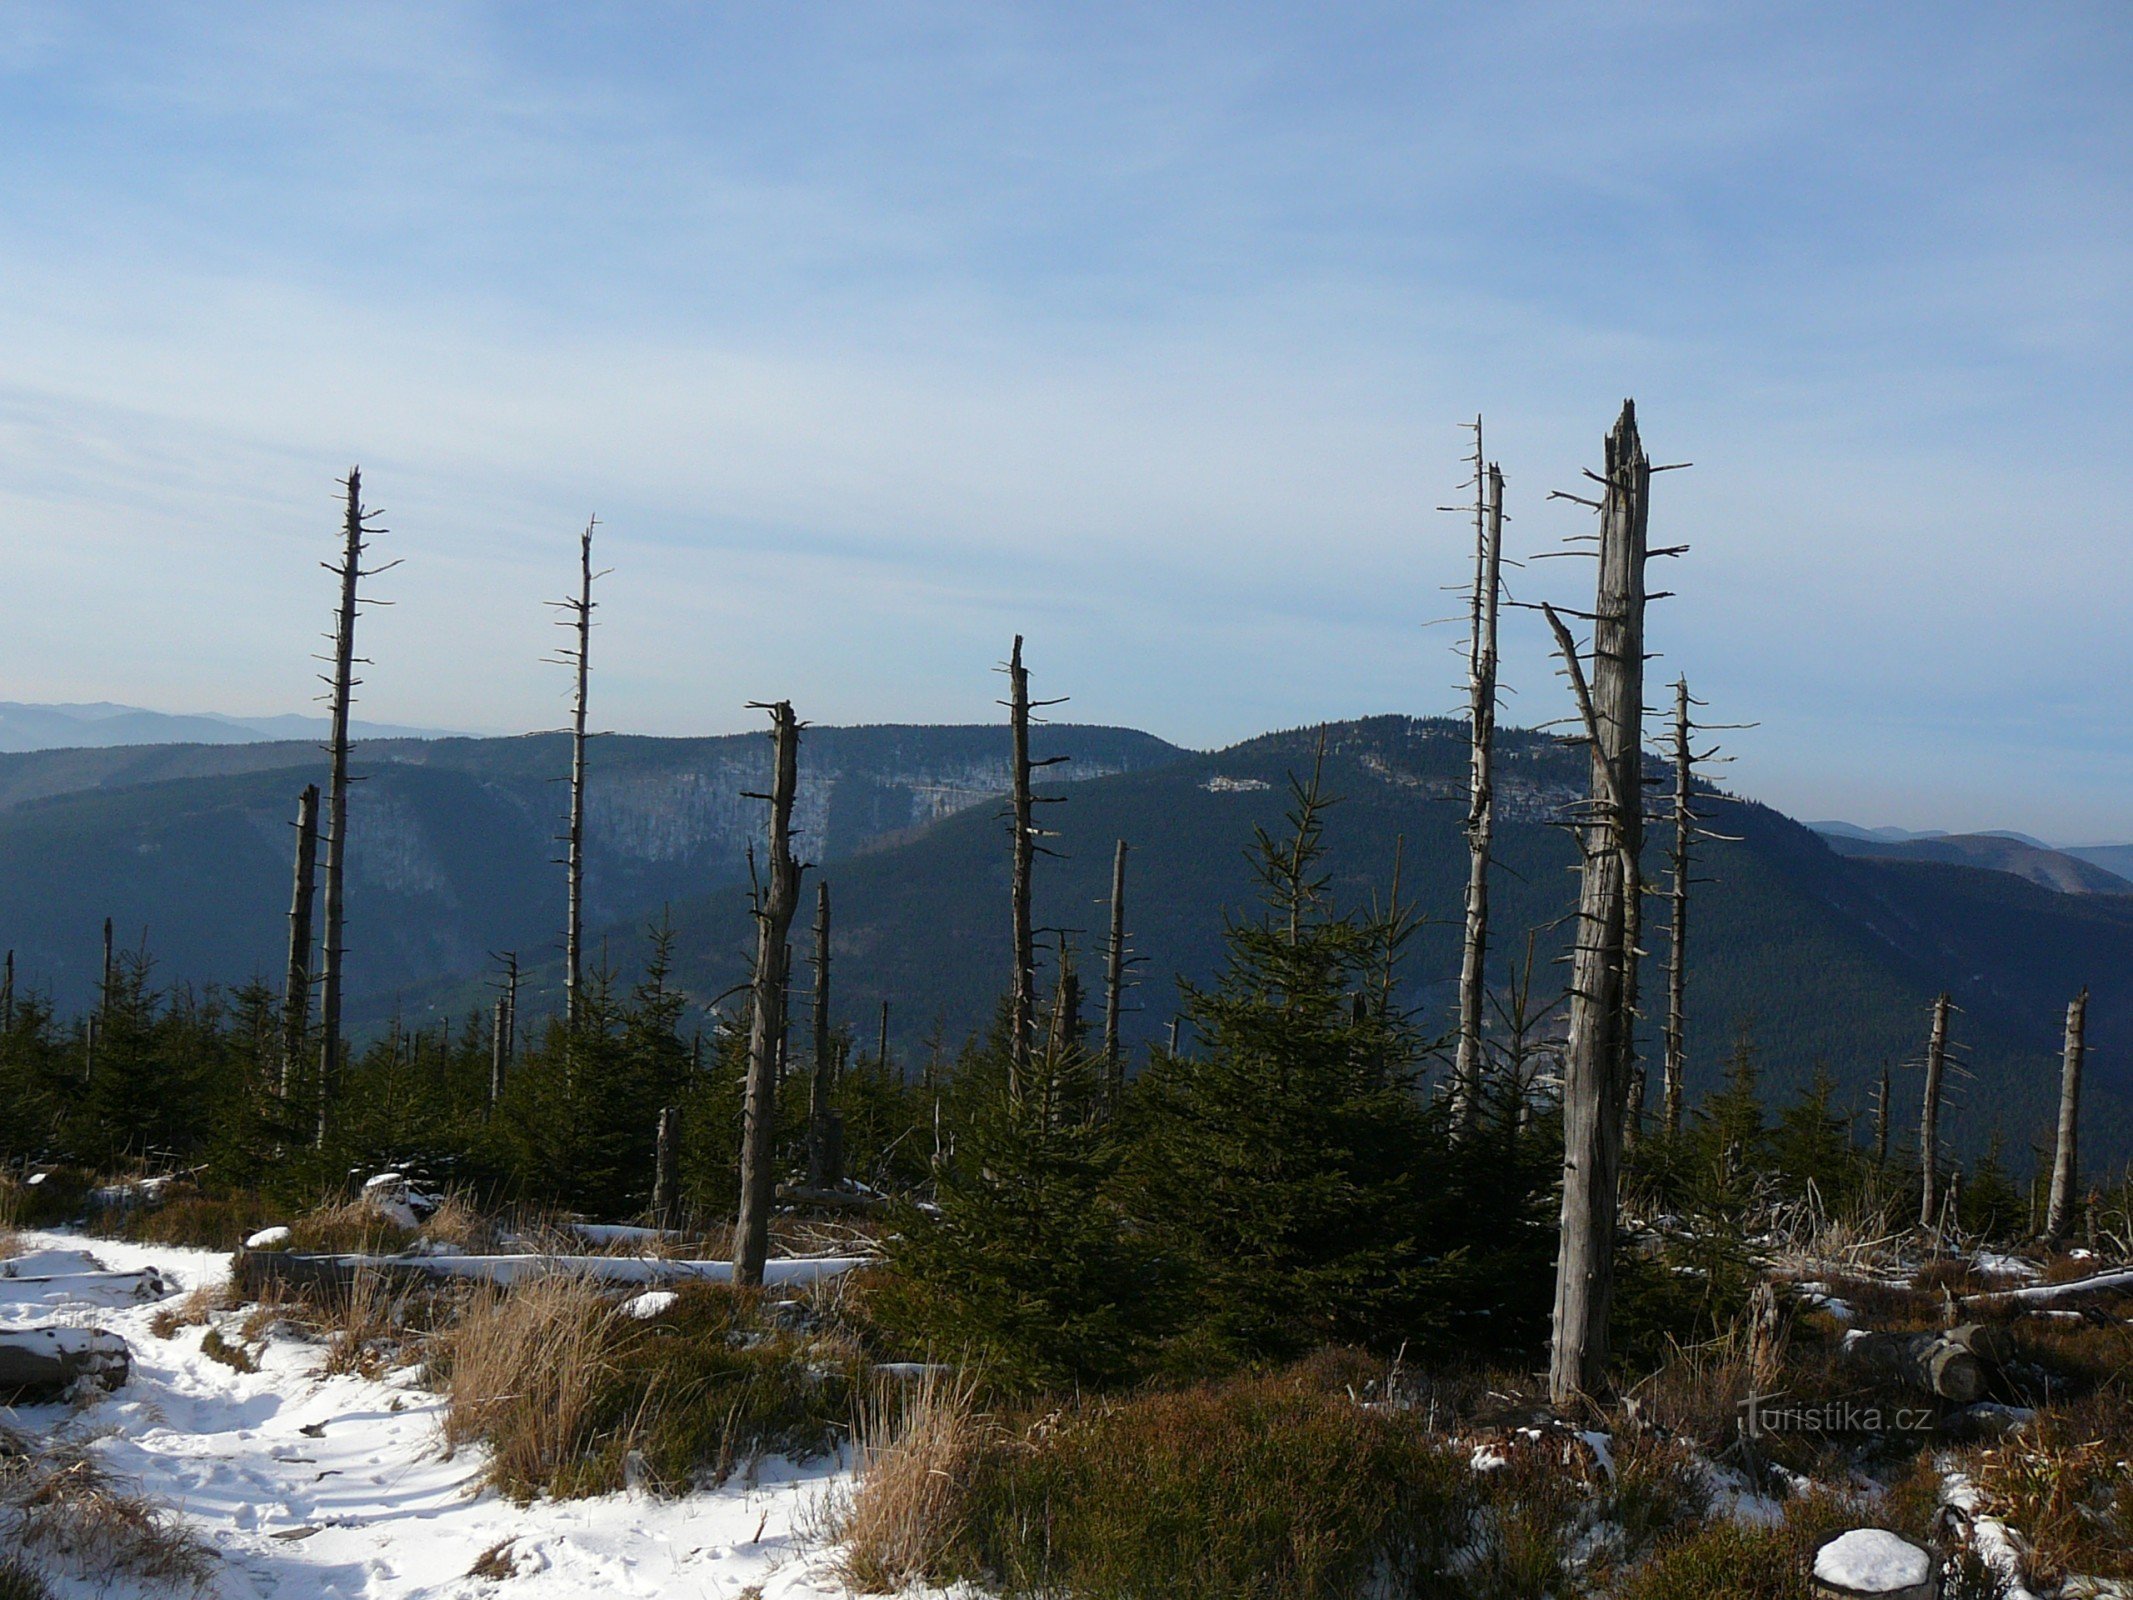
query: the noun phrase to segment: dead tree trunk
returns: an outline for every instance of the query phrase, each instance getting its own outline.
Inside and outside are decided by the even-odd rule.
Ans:
[[[1013,840],[1011,895],[1013,951],[1009,1096],[1018,1099],[1029,1068],[1034,1025],[1035,962],[1031,910],[1031,878],[1035,841],[1031,762],[1029,752],[1030,703],[1027,672],[1022,659],[1022,637],[1015,637],[1009,667],[1012,752],[1011,793]]]
[[[833,1124],[837,1118],[830,1101],[834,1063],[830,1022],[831,929],[830,889],[826,879],[817,884],[817,906],[814,927],[814,954],[813,1039],[809,1113],[809,1188],[818,1191],[838,1188],[843,1178],[836,1159],[843,1145]]]
[[[1938,1166],[1938,1131],[1943,1075],[1945,1069],[1951,999],[1945,992],[1933,1002],[1931,1029],[1925,1063],[1925,1084],[1920,1136],[1921,1197],[1920,1226],[1925,1229],[1936,1230],[1940,1221],[1941,1201]]]
[[[1106,1111],[1116,1112],[1123,1096],[1123,1059],[1120,1040],[1120,1022],[1125,963],[1125,881],[1128,843],[1123,838],[1116,842],[1112,875],[1108,939],[1106,951],[1103,1044]]]
[[[0,1029],[12,1030],[15,1006],[14,989],[14,951],[11,947],[5,953],[4,966],[0,966]]]
[[[1483,1017],[1489,905],[1489,872],[1493,826],[1493,748],[1497,687],[1497,627],[1502,535],[1502,474],[1492,463],[1484,469],[1480,418],[1475,423],[1475,569],[1470,622],[1470,789],[1466,833],[1470,855],[1460,987],[1459,1033],[1454,1068],[1454,1125],[1460,1138],[1471,1138],[1478,1124],[1483,1068]]]
[[[330,768],[325,854],[324,932],[320,1002],[320,1065],[318,1077],[317,1144],[323,1149],[329,1134],[341,1047],[342,973],[345,948],[345,896],[350,739],[349,724],[356,659],[354,652],[360,580],[372,574],[361,566],[370,530],[361,500],[360,468],[352,468],[347,478],[342,555],[338,564],[325,564],[340,579],[340,597],[334,636],[333,674],[329,681],[331,711]]]
[[[1645,571],[1650,465],[1639,440],[1632,403],[1626,402],[1608,442],[1600,525],[1591,687],[1568,629],[1551,608],[1547,615],[1561,647],[1591,751],[1591,800],[1578,828],[1583,868],[1563,1077],[1564,1165],[1551,1366],[1551,1394],[1558,1403],[1599,1390],[1605,1373],[1628,1054],[1627,969],[1634,960],[1629,909],[1640,889]]]
[[[675,1106],[661,1107],[657,1124],[652,1221],[654,1226],[664,1229],[675,1229],[678,1225],[680,1210],[679,1179],[679,1116]]]
[[[561,650],[555,660],[574,669],[569,821],[565,838],[567,886],[565,957],[565,1025],[574,1026],[579,1019],[583,977],[582,944],[583,923],[584,827],[590,629],[593,609],[592,586],[596,575],[592,566],[592,541],[598,518],[590,519],[580,539],[580,586],[576,597],[548,604],[564,613],[557,623],[573,632],[575,641]]]
[[[788,701],[769,705],[772,723],[773,771],[771,792],[757,797],[769,802],[767,878],[758,908],[758,939],[754,968],[748,1076],[744,1095],[740,1204],[735,1237],[734,1281],[745,1286],[760,1286],[768,1249],[770,1212],[775,1190],[773,1135],[776,1109],[777,1059],[784,1029],[789,955],[788,934],[796,908],[802,869],[790,851],[791,815],[796,791],[799,726]]]
[[[515,1050],[515,1013],[519,974],[515,952],[505,952],[501,958],[505,970],[496,1001],[493,1022],[488,1105],[492,1112],[499,1101]]]
[[[890,1001],[884,998],[880,1006],[876,1061],[877,1067],[886,1073],[889,1054],[889,1035]],[[900,1071],[898,1077],[901,1082],[902,1075]]]
[[[316,784],[306,786],[300,796],[283,1013],[283,1043],[278,1093],[286,1101],[308,1032],[316,868],[319,836],[318,812],[320,792]]]
[[[1696,818],[1692,806],[1693,781],[1689,692],[1684,676],[1676,681],[1672,744],[1674,776],[1673,827],[1669,885],[1670,921],[1667,978],[1667,1015],[1664,1029],[1663,1086],[1663,1127],[1669,1139],[1679,1136],[1684,1105],[1686,945],[1688,933],[1692,848]]]
[[[2054,1245],[2064,1238],[2072,1223],[2076,1189],[2079,1182],[2078,1126],[2088,990],[2084,988],[2068,1006],[2065,1025],[2061,1097],[2057,1138],[2044,1236]]]
[[[1881,1073],[1875,1113],[1874,1137],[1875,1141],[1875,1164],[1877,1171],[1886,1167],[1889,1147],[1891,1124],[1890,1114],[1891,1076],[1888,1066],[1884,1064]]]

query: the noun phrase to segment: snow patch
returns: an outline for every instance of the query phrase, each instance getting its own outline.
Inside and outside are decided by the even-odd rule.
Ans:
[[[1925,1583],[1932,1571],[1932,1561],[1926,1550],[1887,1530],[1868,1528],[1849,1531],[1824,1544],[1816,1554],[1813,1571],[1815,1580],[1867,1595],[1895,1592]]]
[[[292,1230],[286,1226],[273,1226],[253,1234],[244,1241],[244,1248],[248,1250],[272,1250],[286,1248],[293,1240]]]
[[[648,1290],[637,1295],[622,1304],[621,1310],[634,1319],[648,1320],[661,1314],[673,1306],[680,1298],[676,1292],[668,1290]]]

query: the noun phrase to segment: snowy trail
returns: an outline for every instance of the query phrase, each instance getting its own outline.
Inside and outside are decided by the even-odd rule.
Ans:
[[[633,1493],[520,1507],[480,1486],[481,1452],[444,1453],[440,1399],[393,1374],[383,1380],[321,1375],[322,1349],[284,1337],[269,1342],[257,1374],[241,1373],[201,1352],[207,1327],[182,1328],[168,1341],[149,1330],[154,1312],[189,1289],[227,1276],[226,1254],[48,1234],[24,1234],[27,1249],[90,1253],[102,1267],[124,1273],[153,1266],[174,1287],[171,1297],[114,1306],[88,1282],[77,1299],[55,1302],[50,1287],[0,1277],[0,1326],[57,1321],[102,1326],[125,1337],[135,1357],[131,1382],[81,1411],[58,1405],[0,1410],[0,1418],[31,1438],[97,1438],[98,1459],[143,1494],[176,1509],[223,1558],[212,1589],[227,1600],[345,1596],[380,1600],[488,1596],[525,1600],[641,1595],[778,1600],[847,1595],[830,1569],[830,1552],[809,1534],[825,1501],[849,1482],[835,1464],[766,1463],[757,1480],[670,1501]],[[483,1552],[510,1538],[519,1576],[500,1582],[465,1575]],[[61,1586],[62,1600],[138,1592],[81,1582]]]

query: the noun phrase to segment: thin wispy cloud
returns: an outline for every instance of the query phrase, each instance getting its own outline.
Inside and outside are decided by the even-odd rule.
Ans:
[[[1653,638],[1730,720],[1760,719],[1732,778],[1791,809],[1877,821],[2133,835],[2127,516],[2114,478],[2133,441],[2126,286],[2133,278],[2133,26],[2116,7],[1563,6],[1259,8],[196,7],[180,13],[18,4],[0,28],[0,556],[15,605],[0,650],[8,696],[278,712],[308,694],[337,475],[359,459],[407,563],[381,584],[363,709],[385,720],[512,728],[556,719],[543,600],[561,591],[585,514],[607,524],[601,720],[651,732],[743,727],[747,698],[789,693],[817,721],[991,716],[991,665],[1014,630],[1075,711],[1205,745],[1321,716],[1454,706],[1453,630],[1424,630],[1462,574],[1457,423],[1481,410],[1510,479],[1516,543],[1537,551],[1578,525],[1545,491],[1575,485],[1622,395],[1636,394],[1653,448],[1696,469],[1663,479],[1654,528],[1691,544]],[[1561,709],[1538,630],[1509,640],[1519,721]],[[1518,575],[1521,591],[1570,592],[1577,568],[1554,562]]]

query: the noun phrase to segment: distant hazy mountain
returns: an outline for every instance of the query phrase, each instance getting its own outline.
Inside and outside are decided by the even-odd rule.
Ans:
[[[1713,1086],[1741,1028],[1756,1042],[1772,1099],[1784,1100],[1822,1063],[1839,1078],[1841,1104],[1861,1108],[1884,1063],[1903,1068],[1921,1050],[1932,995],[1952,991],[1971,1073],[1948,1117],[1949,1136],[1975,1147],[1997,1126],[2017,1160],[2050,1125],[2057,1092],[2056,1035],[2071,993],[2089,984],[2094,1100],[2084,1146],[2103,1163],[2133,1154],[2133,891],[2107,892],[2095,865],[2046,852],[2044,883],[2006,865],[2029,845],[1973,835],[1955,862],[1908,848],[1851,855],[1766,807],[1713,794],[1709,847],[1691,951],[1691,1092]],[[272,978],[283,962],[295,797],[326,768],[312,743],[0,753],[0,946],[15,949],[18,978],[78,1010],[91,996],[104,915],[129,948],[146,936],[159,986]],[[937,1026],[952,1044],[990,1019],[1008,965],[1007,844],[998,802],[1008,778],[1004,727],[809,728],[802,739],[798,850],[832,880],[838,1014],[868,1038],[884,998],[902,1060]],[[568,739],[551,734],[505,739],[380,740],[359,745],[352,808],[348,978],[352,1023],[367,1029],[395,1012],[432,1026],[484,1004],[491,951],[515,950],[529,971],[528,1018],[552,1004],[564,893],[556,839],[565,821]],[[1161,1034],[1178,1005],[1177,977],[1204,982],[1219,967],[1226,918],[1251,913],[1255,890],[1246,853],[1259,826],[1280,832],[1289,773],[1310,771],[1315,732],[1276,733],[1214,754],[1189,753],[1131,729],[1047,727],[1037,753],[1071,755],[1043,819],[1058,855],[1038,864],[1036,923],[1069,931],[1086,981],[1094,971],[1114,840],[1129,840],[1129,926],[1140,962],[1127,1033],[1136,1050]],[[676,979],[699,1003],[717,998],[743,973],[750,943],[746,849],[760,840],[769,742],[755,734],[718,739],[600,738],[593,750],[588,806],[590,954],[631,983],[663,906],[674,915]],[[1449,1017],[1465,871],[1463,730],[1453,722],[1384,717],[1329,728],[1330,883],[1343,905],[1382,901],[1399,851],[1402,901],[1425,914],[1400,975],[1404,999],[1433,1030]],[[1557,982],[1575,886],[1562,816],[1588,779],[1580,753],[1545,735],[1506,731],[1499,751],[1495,979],[1536,933],[1538,994]],[[1657,994],[1665,937],[1654,912],[1647,992]],[[1914,1096],[1916,1072],[1898,1072],[1899,1093]],[[1664,872],[1655,838],[1648,882]]]
[[[2133,882],[2133,844],[2121,843],[2063,847],[2062,853],[2104,869]]]
[[[100,922],[108,915],[128,948],[146,936],[162,982],[237,982],[281,969],[298,791],[326,777],[326,758],[314,744],[286,743],[0,753],[0,945],[14,948],[23,980],[50,987],[63,1008],[85,1004],[97,971]],[[382,1012],[409,987],[482,969],[491,951],[513,949],[531,966],[554,951],[562,921],[562,874],[554,864],[567,811],[568,736],[547,734],[488,739],[374,740],[357,745],[350,807],[349,1004]],[[695,740],[604,736],[593,742],[587,796],[587,916],[628,929],[626,958],[663,902],[746,880],[748,846],[761,842],[761,804],[745,796],[768,786],[769,740],[754,734]],[[810,728],[803,736],[797,847],[808,860],[826,861],[895,839],[966,807],[985,806],[1007,789],[1008,739],[1001,727]],[[1176,759],[1183,751],[1133,730],[1064,726],[1047,729],[1048,749],[1073,757],[1054,774],[1092,777]]]
[[[1915,831],[1889,826],[1870,828],[1838,820],[1823,820],[1805,824],[1813,831],[1826,837],[1866,841],[1895,842],[1944,837],[1944,832],[1940,830]]]
[[[1984,868],[2009,873],[2058,891],[2071,894],[2133,894],[2133,881],[2097,862],[2094,856],[2054,849],[2024,835],[2009,832],[1917,835],[1897,840],[1838,833],[1817,824],[1832,849],[1843,855],[1940,862]]]
[[[25,752],[61,748],[99,748],[186,743],[223,744],[319,739],[329,726],[326,717],[291,714],[253,718],[232,717],[216,713],[171,714],[111,703],[39,704],[0,702],[0,752]],[[355,721],[350,724],[357,737],[441,737],[437,731]]]

